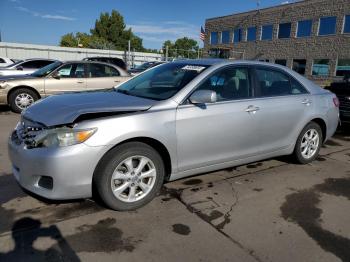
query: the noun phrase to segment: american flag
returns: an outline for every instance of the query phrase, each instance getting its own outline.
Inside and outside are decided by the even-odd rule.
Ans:
[[[203,41],[205,40],[205,31],[201,25],[200,39]]]

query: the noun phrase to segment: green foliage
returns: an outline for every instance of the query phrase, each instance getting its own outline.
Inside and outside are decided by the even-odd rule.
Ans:
[[[73,33],[69,33],[64,35],[61,37],[60,43],[60,46],[67,47],[77,47],[78,45],[78,43],[76,38]]]
[[[142,39],[134,34],[131,29],[126,29],[126,27],[123,16],[116,10],[112,10],[111,14],[107,13],[101,13],[99,18],[95,22],[95,26],[90,30],[90,34],[78,32],[76,34],[70,33],[62,36],[60,42],[60,46],[71,47],[76,47],[81,46],[85,48],[107,49],[126,50],[128,49],[128,41],[131,40],[131,46],[132,50],[139,51],[144,51],[145,49],[143,46]]]
[[[164,55],[166,51],[166,47],[168,47],[168,56],[171,57],[193,58],[197,58],[198,54],[199,46],[197,41],[193,39],[186,37],[185,37],[177,39],[174,43],[172,41],[168,40],[163,43],[163,49]]]

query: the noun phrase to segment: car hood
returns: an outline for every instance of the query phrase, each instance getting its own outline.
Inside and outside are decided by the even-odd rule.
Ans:
[[[131,112],[147,110],[158,101],[122,94],[112,90],[107,91],[84,92],[78,93],[72,93],[52,96],[35,103],[24,111],[22,114],[24,118],[31,120],[44,125],[48,127],[73,123],[79,117],[84,115],[95,114],[100,115],[104,113],[108,114],[122,112]]]
[[[32,79],[37,79],[38,77],[33,76],[29,74],[25,75],[12,75],[0,76],[0,81],[7,81],[23,79],[23,80]]]

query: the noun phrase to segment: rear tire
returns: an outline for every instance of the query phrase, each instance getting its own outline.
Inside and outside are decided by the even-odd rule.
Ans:
[[[306,125],[300,134],[297,140],[294,151],[293,155],[296,161],[301,164],[306,164],[310,163],[315,160],[318,156],[323,142],[323,137],[321,128],[318,124],[314,122],[310,122],[310,123]]]
[[[158,152],[148,145],[140,142],[129,142],[116,147],[107,153],[100,162],[95,172],[93,182],[99,196],[104,203],[111,209],[119,211],[134,210],[143,206],[152,200],[159,191],[163,183],[165,172],[164,164],[162,159]]]
[[[10,93],[8,102],[10,107],[13,112],[17,113],[21,113],[21,112],[32,104],[39,99],[39,97],[34,91],[27,88],[20,88]]]

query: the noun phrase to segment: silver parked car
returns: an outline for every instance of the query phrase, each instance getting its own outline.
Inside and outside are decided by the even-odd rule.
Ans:
[[[26,60],[17,62],[4,67],[0,67],[0,76],[19,75],[23,75],[30,74],[36,71],[37,70],[57,61],[58,60],[46,59],[28,59]]]
[[[36,101],[47,96],[67,92],[77,92],[111,88],[118,85],[131,77],[126,71],[116,66],[107,63],[84,61],[71,61],[63,62],[57,61],[40,69],[29,75],[0,77],[0,104],[8,104],[12,111],[19,113]]]
[[[14,175],[21,186],[41,196],[51,199],[91,198],[93,191],[98,193],[106,205],[115,210],[128,210],[135,209],[149,202],[157,193],[165,180],[173,180],[200,173],[212,171],[278,156],[292,154],[299,163],[309,163],[317,157],[322,144],[334,134],[338,123],[338,102],[335,95],[285,67],[260,62],[213,60],[187,60],[160,65],[126,81],[113,91],[70,94],[49,97],[31,106],[22,113],[22,118],[13,132],[8,143]]]

